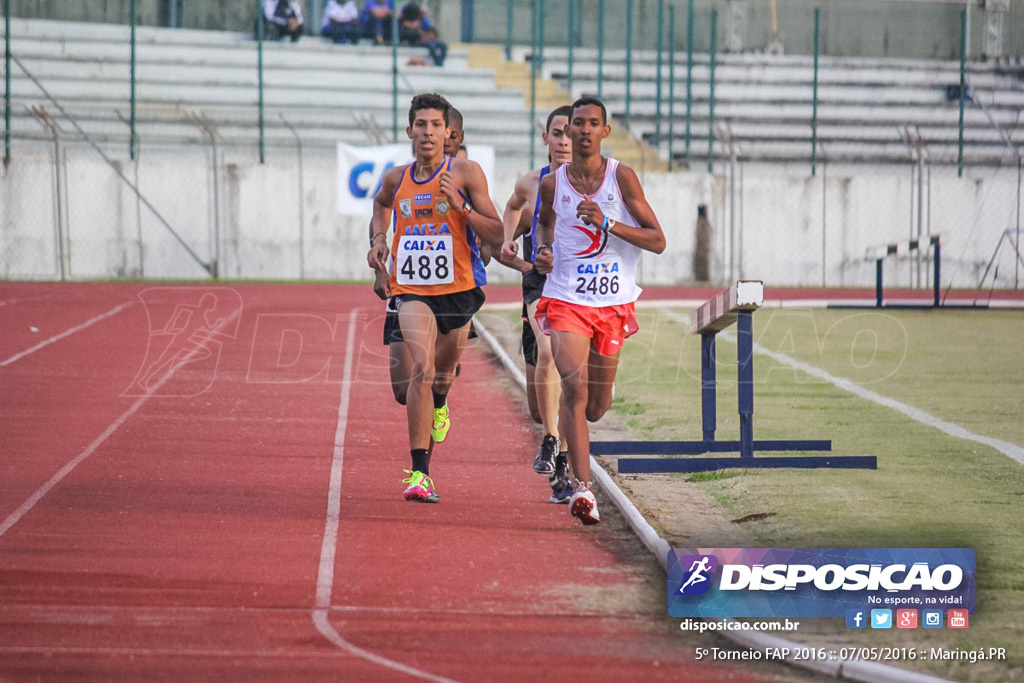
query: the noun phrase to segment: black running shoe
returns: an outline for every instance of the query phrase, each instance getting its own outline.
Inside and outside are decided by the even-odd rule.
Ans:
[[[537,474],[549,475],[555,473],[555,466],[554,459],[558,449],[559,443],[557,438],[550,434],[545,436],[542,442],[541,447],[533,463],[533,469]]]
[[[548,475],[548,481],[552,491],[549,502],[554,503],[567,503],[574,492],[568,477],[568,452],[560,452],[555,456],[554,463],[555,465],[553,473]]]

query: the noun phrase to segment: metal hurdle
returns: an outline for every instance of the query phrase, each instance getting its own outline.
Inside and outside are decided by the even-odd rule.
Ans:
[[[727,288],[691,313],[691,333],[701,334],[701,390],[703,439],[695,441],[608,441],[591,443],[591,452],[596,455],[693,455],[738,452],[740,457],[662,458],[619,458],[618,467],[620,473],[655,473],[708,471],[729,468],[848,468],[877,469],[876,456],[808,456],[754,457],[755,451],[831,451],[831,440],[755,440],[753,436],[753,346],[752,315],[763,303],[763,283],[759,281],[740,281],[734,286]],[[737,327],[738,403],[740,422],[740,440],[716,440],[716,334],[736,322]]]
[[[941,247],[939,235],[934,235],[926,238],[906,240],[877,247],[868,248],[864,260],[874,260],[876,265],[876,308],[883,308],[883,261],[890,255],[907,255],[911,252],[918,251],[931,247],[933,251],[933,300],[932,307],[940,306]],[[912,307],[918,308],[922,305],[912,305]]]

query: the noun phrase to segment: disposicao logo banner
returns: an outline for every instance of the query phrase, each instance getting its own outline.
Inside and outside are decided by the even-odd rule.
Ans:
[[[849,608],[959,608],[975,612],[976,558],[973,549],[958,548],[713,548],[709,549],[674,549],[668,552],[667,603],[669,615],[676,617],[843,617]]]

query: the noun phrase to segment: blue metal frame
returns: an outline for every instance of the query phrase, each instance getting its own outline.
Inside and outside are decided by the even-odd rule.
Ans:
[[[703,439],[698,441],[612,441],[591,443],[591,452],[596,455],[697,455],[707,453],[739,452],[739,457],[721,458],[636,458],[618,459],[618,471],[622,473],[655,473],[707,471],[730,468],[820,468],[877,469],[876,456],[834,456],[754,457],[755,451],[831,451],[831,440],[754,440],[753,435],[753,341],[752,310],[737,312],[738,409],[740,420],[740,439],[736,441],[716,441],[716,370],[715,331],[702,332],[701,389]]]

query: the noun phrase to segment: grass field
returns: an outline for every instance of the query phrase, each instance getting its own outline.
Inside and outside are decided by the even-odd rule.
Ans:
[[[848,631],[840,621],[800,634],[800,639],[892,647],[1007,648],[1007,662],[930,661],[898,662],[900,666],[962,681],[1024,681],[1024,526],[1021,522],[1024,499],[1024,466],[989,445],[954,436],[793,367],[787,359],[807,364],[977,435],[1024,446],[1024,313],[1017,311],[871,311],[764,309],[754,315],[755,439],[831,439],[836,455],[876,455],[879,470],[738,470],[692,475],[661,475],[701,487],[722,505],[731,519],[764,515],[744,526],[761,547],[971,547],[977,552],[978,608],[966,631]],[[689,334],[688,309],[644,309],[640,313],[641,331],[625,344],[613,408],[639,440],[700,439],[699,338]],[[738,439],[735,337],[725,333],[718,342],[718,434],[720,439]]]

